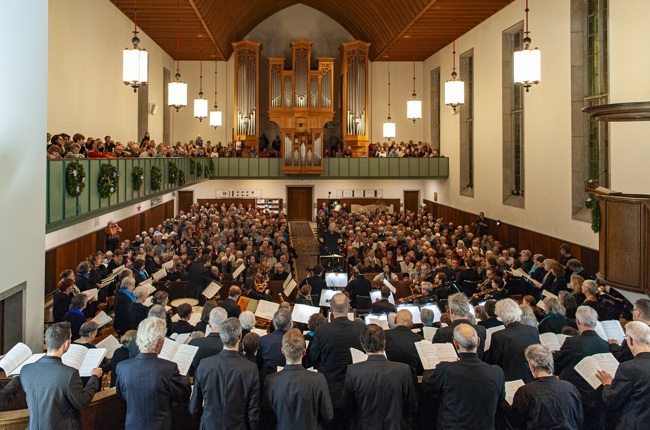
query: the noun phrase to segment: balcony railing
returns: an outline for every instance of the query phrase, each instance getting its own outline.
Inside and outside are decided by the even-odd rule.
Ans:
[[[279,179],[296,178],[296,175],[287,176],[282,174],[281,158],[172,158],[128,159],[96,159],[79,161],[85,171],[85,188],[78,197],[72,196],[66,190],[66,170],[74,160],[51,161],[47,163],[47,204],[46,231],[51,232],[90,218],[208,179]],[[304,176],[311,179],[446,179],[449,174],[449,158],[327,158],[323,159],[324,171],[322,175]],[[101,197],[98,185],[98,180],[102,163],[116,167],[119,174],[119,180],[113,194],[106,198]],[[172,183],[169,176],[172,162],[179,172],[183,172],[185,182],[181,185],[178,180]],[[152,170],[156,166],[161,172],[160,190],[152,190]],[[136,167],[143,168],[142,185],[134,190],[133,172]]]

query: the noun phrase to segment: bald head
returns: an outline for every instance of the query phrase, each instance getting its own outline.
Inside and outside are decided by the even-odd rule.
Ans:
[[[349,299],[345,294],[339,293],[334,295],[330,301],[330,306],[335,318],[337,317],[346,316],[346,318],[349,308]]]
[[[398,310],[397,315],[395,321],[396,322],[396,326],[405,326],[410,328],[412,324],[412,316],[411,312],[405,309],[403,309],[399,311]]]
[[[476,352],[479,344],[479,339],[477,334],[474,328],[468,324],[460,324],[453,330],[453,335],[456,346],[459,352]]]

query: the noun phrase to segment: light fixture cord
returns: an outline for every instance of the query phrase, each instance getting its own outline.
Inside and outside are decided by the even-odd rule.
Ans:
[[[138,14],[137,0],[135,0],[134,3],[134,36],[138,35],[137,34],[137,12]]]
[[[199,93],[202,97],[203,92],[202,91],[202,50],[200,50],[200,91]]]
[[[525,32],[526,38],[528,43],[525,43],[525,48],[528,48],[529,42],[530,44],[529,31],[529,9],[528,0],[526,0],[525,17]]]
[[[416,57],[415,52],[415,28],[413,28],[413,96],[415,99],[416,93],[416,81],[415,70],[416,72],[415,61]]]
[[[177,50],[176,54],[177,60],[177,74],[179,74],[180,67],[179,63],[180,63],[179,57],[180,43],[180,38],[179,34],[180,28],[180,0],[178,0],[177,3],[177,24],[176,28],[177,38],[176,50]]]
[[[456,67],[455,63],[456,49],[455,43],[456,45],[456,3],[454,0],[453,5],[453,55],[453,64],[452,71],[453,71],[452,75],[456,74],[455,73]]]
[[[390,121],[391,116],[390,111],[391,102],[390,104],[390,68],[389,64],[390,64],[388,61],[388,67],[387,65],[388,73],[388,118]]]
[[[216,111],[217,105],[217,64],[218,66],[216,59],[215,62],[215,71],[214,90],[215,102],[214,107]]]

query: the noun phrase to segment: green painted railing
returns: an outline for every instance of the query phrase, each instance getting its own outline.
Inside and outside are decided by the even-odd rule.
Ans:
[[[74,160],[51,161],[47,162],[47,198],[46,231],[51,232],[89,218],[93,217],[181,188],[178,183],[172,184],[169,180],[169,167],[171,163],[175,164],[179,172],[183,171],[185,178],[184,186],[206,180],[205,169],[212,159],[204,158],[193,159],[187,158],[167,158],[135,159],[128,158],[124,159],[96,159],[79,161],[85,171],[85,188],[79,196],[73,197],[66,190],[66,169]],[[108,198],[101,198],[98,188],[98,179],[101,164],[110,164],[116,167],[119,173],[119,180],[115,193]],[[151,171],[154,166],[159,168],[162,172],[162,179],[159,190],[152,191],[151,182]],[[144,178],[140,189],[134,190],[132,172],[135,167],[141,167],[144,171]],[[201,164],[202,176],[198,175],[197,164]],[[195,168],[191,169],[190,163],[196,163]]]
[[[173,162],[179,170],[185,173],[185,186],[206,180],[205,170],[212,162],[215,167],[210,179],[284,179],[297,177],[297,175],[283,175],[280,158],[154,158],[152,159],[132,159],[80,160],[86,172],[85,189],[78,197],[70,196],[65,187],[66,168],[73,160],[53,161],[47,162],[47,208],[46,231],[51,232],[90,218],[181,188],[177,183],[173,184],[169,183],[169,165]],[[323,160],[324,171],[322,175],[307,175],[311,179],[388,179],[447,178],[449,174],[449,158],[332,158]],[[99,192],[97,182],[101,165],[107,163],[115,166],[119,173],[119,180],[116,192],[109,198],[102,198]],[[155,166],[162,170],[161,190],[151,191],[151,169]],[[142,186],[137,190],[133,189],[132,171],[137,166],[144,170],[144,178]],[[191,162],[202,165],[202,175],[198,175],[198,168],[191,169]]]

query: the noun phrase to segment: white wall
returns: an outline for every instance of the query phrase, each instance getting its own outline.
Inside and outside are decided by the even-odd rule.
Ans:
[[[388,106],[388,67],[390,67],[391,79],[390,97],[391,105],[391,117],[396,126],[396,136],[394,140],[398,142],[411,140],[415,142],[424,141],[430,142],[430,133],[425,131],[425,126],[429,123],[423,119],[417,120],[415,123],[407,118],[407,101],[412,99],[413,87],[413,62],[372,62],[371,67],[370,100],[371,110],[371,142],[383,142],[387,140],[383,138],[383,123],[387,120]],[[416,62],[416,90],[417,98],[422,101],[423,118],[427,116],[429,95],[424,93],[424,77],[429,75],[423,73],[423,62]]]
[[[34,351],[41,351],[43,342],[44,253],[45,213],[45,143],[47,107],[47,72],[48,0],[34,0],[26,2],[9,2],[3,5],[3,24],[0,28],[0,40],[4,41],[3,54],[7,60],[0,69],[0,79],[4,84],[0,90],[0,155],[0,222],[4,227],[2,236],[5,246],[0,247],[0,259],[3,269],[3,279],[0,285],[0,294],[24,282],[26,286],[23,317],[23,339]]]
[[[122,84],[122,49],[131,46],[133,23],[109,1],[65,0],[49,1],[49,73],[47,130],[53,134],[64,132],[71,134],[79,132],[86,136],[103,137],[108,134],[116,141],[141,140],[137,133],[138,97],[131,88]],[[149,115],[149,129],[153,139],[160,142],[163,135],[163,120],[162,109],[166,101],[163,101],[163,67],[175,72],[172,58],[168,55],[144,33],[140,31],[141,47],[149,51],[149,102],[159,106],[157,115]]]

